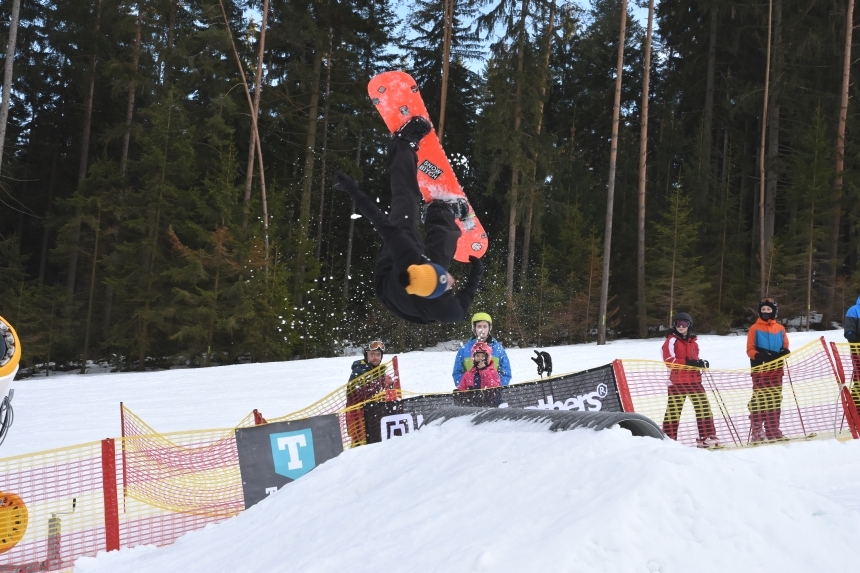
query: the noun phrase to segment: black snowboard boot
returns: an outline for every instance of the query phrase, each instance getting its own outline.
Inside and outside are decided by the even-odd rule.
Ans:
[[[422,222],[426,222],[426,213],[430,205],[437,204],[442,206],[450,211],[454,215],[455,219],[463,220],[468,217],[470,210],[469,204],[466,199],[452,199],[446,200],[436,199],[425,205],[422,215]]]
[[[407,142],[414,150],[418,150],[418,144],[432,129],[431,123],[423,117],[419,116],[413,116],[412,118],[391,135]]]

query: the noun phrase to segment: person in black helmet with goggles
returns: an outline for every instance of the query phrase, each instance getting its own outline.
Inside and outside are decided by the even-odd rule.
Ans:
[[[346,393],[346,407],[354,406],[373,398],[381,393],[385,393],[384,400],[389,401],[397,399],[397,392],[399,386],[382,365],[382,360],[384,356],[385,346],[381,340],[371,341],[364,351],[364,358],[353,362]],[[360,408],[346,413],[347,430],[354,445],[364,443],[366,436],[363,414]]]
[[[680,418],[686,398],[690,398],[696,413],[698,437],[696,446],[706,448],[718,447],[719,443],[708,398],[702,385],[702,370],[709,367],[708,362],[700,358],[697,337],[691,333],[693,321],[689,313],[676,313],[671,327],[662,348],[662,359],[670,367],[667,406],[662,428],[665,434],[673,440],[677,440]]]

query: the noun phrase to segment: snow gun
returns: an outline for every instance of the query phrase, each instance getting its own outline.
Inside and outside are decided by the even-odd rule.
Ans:
[[[10,323],[0,316],[0,445],[4,441],[14,417],[11,402],[14,392],[10,386],[18,370],[21,354],[21,347],[19,338]]]

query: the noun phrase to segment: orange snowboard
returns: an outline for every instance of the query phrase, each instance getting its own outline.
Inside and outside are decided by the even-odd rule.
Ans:
[[[369,96],[391,132],[396,131],[413,116],[420,115],[429,120],[429,116],[415,80],[404,72],[393,71],[380,74],[371,79],[368,86]],[[452,169],[435,131],[431,131],[420,143],[418,151],[418,181],[425,203],[435,199],[467,198]],[[467,219],[456,221],[462,232],[454,257],[456,261],[467,262],[470,256],[480,258],[486,253],[488,242],[487,235],[470,205]]]

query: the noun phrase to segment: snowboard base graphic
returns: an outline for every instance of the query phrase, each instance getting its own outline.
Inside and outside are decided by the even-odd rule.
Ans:
[[[392,71],[380,74],[371,79],[368,85],[368,93],[373,103],[391,132],[396,131],[413,116],[419,115],[431,121],[415,80],[404,72]],[[418,152],[418,183],[425,201],[467,198],[454,173],[435,131],[432,131],[420,141]],[[481,258],[487,251],[488,239],[485,231],[470,205],[468,215],[465,219],[456,221],[461,230],[461,234],[454,257],[456,261],[467,262],[470,256]]]

